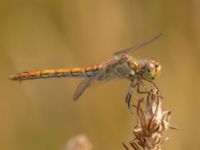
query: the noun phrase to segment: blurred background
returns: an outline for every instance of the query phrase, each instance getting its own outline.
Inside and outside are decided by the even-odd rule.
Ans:
[[[0,7],[0,84],[1,97],[0,104],[0,150],[64,150],[68,139],[78,134],[86,134],[93,144],[95,150],[122,150],[121,142],[127,142],[133,137],[132,132],[135,122],[135,115],[131,115],[124,100],[129,84],[127,80],[117,80],[88,89],[77,103],[72,100],[73,93],[81,79],[70,79],[66,78],[26,81],[21,83],[9,81],[8,76],[14,73],[28,70],[70,67],[101,63],[112,57],[113,52],[141,42],[163,31],[164,36],[155,42],[138,51],[130,54],[136,57],[143,58],[153,57],[162,64],[162,73],[156,81],[164,97],[163,105],[164,109],[171,110],[172,114],[171,124],[179,129],[179,131],[168,131],[169,141],[165,142],[163,149],[194,150],[200,147],[199,139],[200,135],[200,90],[200,82],[199,78],[200,68],[200,0],[171,0],[165,1],[153,0],[43,0],[0,0]]]

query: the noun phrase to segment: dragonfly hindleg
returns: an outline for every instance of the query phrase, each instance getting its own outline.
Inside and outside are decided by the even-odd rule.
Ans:
[[[137,87],[137,93],[142,94],[148,94],[151,92],[147,90],[146,91],[142,91],[140,87],[140,86],[142,82],[143,81],[137,81],[135,84],[134,80],[132,80],[130,85],[129,88],[128,92],[126,96],[126,103],[127,103],[130,110],[131,106],[131,100],[132,96],[134,93],[134,88]]]
[[[132,80],[130,85],[129,88],[128,92],[126,96],[126,102],[128,105],[129,110],[131,107],[131,98],[133,94],[134,90],[135,87],[138,86],[138,82],[136,83],[135,84],[134,80]]]

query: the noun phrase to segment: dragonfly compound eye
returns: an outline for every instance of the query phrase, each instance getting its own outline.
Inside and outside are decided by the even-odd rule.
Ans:
[[[156,78],[157,74],[158,71],[159,73],[159,68],[160,68],[158,63],[157,62],[151,59],[147,59],[149,60],[145,60],[147,61],[145,62],[143,67],[144,67],[143,77],[146,79],[153,80]],[[158,67],[157,65],[158,64]]]

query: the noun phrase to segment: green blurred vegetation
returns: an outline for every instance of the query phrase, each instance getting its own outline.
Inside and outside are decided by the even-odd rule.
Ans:
[[[145,40],[160,32],[166,34],[162,38],[132,55],[143,58],[152,57],[160,61],[162,65],[162,73],[157,81],[165,99],[163,103],[164,107],[172,111],[172,118],[171,123],[181,130],[174,132],[169,132],[170,140],[164,144],[164,149],[188,150],[189,149],[197,150],[200,146],[199,140],[200,132],[200,119],[198,116],[200,112],[200,82],[199,78],[200,70],[199,68],[200,64],[200,1],[196,0],[187,1],[175,0],[162,1],[156,0],[153,1],[141,0],[40,0],[0,0],[0,63],[1,71],[0,79],[1,83],[0,120],[0,149],[5,150],[63,150],[68,139],[80,133],[86,134],[90,138],[94,145],[94,150],[118,150],[123,149],[120,142],[126,142],[132,137],[132,133],[134,116],[130,114],[124,101],[124,97],[127,91],[129,85],[129,81],[113,81],[100,86],[89,89],[81,98],[77,103],[72,101],[73,92],[81,79],[57,79],[26,81],[22,83],[12,82],[7,79],[9,75],[19,71],[49,68],[58,68],[99,63],[109,59],[115,51],[129,46]]]

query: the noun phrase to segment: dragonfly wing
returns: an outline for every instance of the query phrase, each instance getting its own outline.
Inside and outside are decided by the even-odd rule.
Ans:
[[[159,38],[163,35],[163,33],[159,33],[159,34],[144,42],[129,48],[128,48],[115,52],[114,55],[119,55],[124,53],[128,53],[128,52],[137,50],[151,43]]]
[[[106,80],[102,79],[105,73],[105,69],[101,69],[103,70],[100,70],[92,77],[85,79],[80,83],[75,91],[73,98],[73,100],[78,100],[79,98],[83,93],[89,86],[93,85],[93,83],[97,83],[95,81],[101,81],[105,80],[103,81],[107,80],[105,79]]]
[[[76,100],[81,96],[86,89],[94,83],[96,83],[96,81],[101,81],[99,82],[106,81],[107,81],[114,78],[111,77],[111,73],[114,68],[119,64],[119,60],[117,59],[111,59],[111,60],[105,63],[103,68],[97,71],[94,75],[95,76],[93,76],[82,81],[78,86],[74,94],[73,99]]]
[[[78,86],[74,94],[73,99],[74,100],[78,100],[79,98],[83,93],[92,83],[95,79],[93,76],[92,78],[88,78],[82,81]]]

